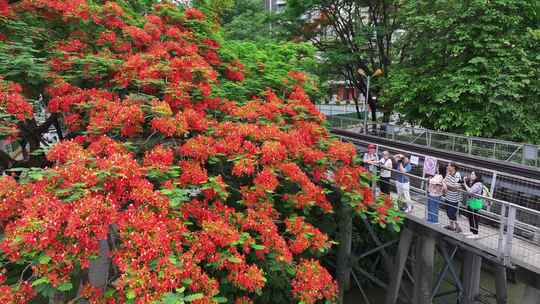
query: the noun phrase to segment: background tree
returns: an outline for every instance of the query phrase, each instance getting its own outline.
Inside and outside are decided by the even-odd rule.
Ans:
[[[298,38],[311,41],[321,54],[324,71],[320,74],[325,76],[327,80],[344,80],[366,96],[366,79],[358,74],[358,69],[364,70],[367,75],[371,75],[378,69],[383,69],[385,76],[391,72],[393,49],[393,38],[399,26],[396,14],[402,1],[388,0],[366,1],[348,1],[320,0],[308,1],[292,0],[287,2],[286,16],[293,22],[283,24],[287,30]],[[378,106],[374,100],[370,98],[369,102],[372,109],[372,120],[376,120],[376,113]],[[375,80],[372,88],[374,96],[382,94],[380,87]],[[383,109],[386,114],[384,118],[388,119],[392,109],[388,107]],[[355,96],[355,103],[359,114],[358,105],[360,96]]]
[[[429,128],[449,131],[471,135],[540,143],[540,56],[540,41],[535,33],[540,27],[539,1],[475,0],[471,1],[407,1],[400,13],[405,34],[400,42],[400,59],[385,85],[384,104],[395,105],[396,110],[402,114],[404,120]]]
[[[263,0],[235,0],[235,2],[231,9],[226,11],[221,20],[225,37],[229,40],[249,40],[254,41],[263,40],[267,40],[275,37],[271,29],[272,17],[265,9]]]

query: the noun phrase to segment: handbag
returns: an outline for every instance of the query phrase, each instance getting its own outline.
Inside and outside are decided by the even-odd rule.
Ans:
[[[473,210],[478,210],[483,208],[483,200],[479,198],[472,198],[467,201],[467,203],[468,207]]]

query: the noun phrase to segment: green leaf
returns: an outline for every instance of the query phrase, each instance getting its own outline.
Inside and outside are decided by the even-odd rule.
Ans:
[[[32,282],[32,286],[36,286],[49,283],[49,279],[47,277],[44,277],[40,278]]]
[[[70,282],[66,282],[68,283],[63,283],[60,285],[59,285],[57,289],[60,291],[64,291],[63,292],[71,290],[73,287],[72,283]]]
[[[243,261],[237,257],[233,256],[229,256],[231,257],[228,257],[228,261],[230,261],[232,263],[240,263]]]
[[[264,250],[266,247],[262,245],[255,244],[251,244],[251,248],[253,248],[255,250]]]
[[[41,255],[43,256],[40,256],[38,261],[39,261],[40,264],[47,264],[51,261],[51,257],[50,257],[46,255]]]
[[[214,297],[213,300],[218,303],[227,303],[228,301],[229,300],[225,297]]]
[[[201,293],[196,293],[198,294],[192,294],[185,297],[184,296],[184,301],[189,302],[195,301],[196,300],[201,299],[205,296]]]
[[[129,290],[126,294],[126,298],[129,299],[135,299],[136,296],[133,290]]]

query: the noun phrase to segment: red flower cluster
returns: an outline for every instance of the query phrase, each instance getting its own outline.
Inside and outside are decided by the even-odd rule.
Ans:
[[[296,299],[304,303],[311,304],[317,303],[319,301],[326,300],[334,303],[337,292],[335,283],[327,270],[320,265],[318,261],[312,260],[302,260],[296,268],[296,276],[292,283],[293,293]]]
[[[31,119],[33,115],[32,105],[26,101],[22,94],[22,87],[18,84],[4,81],[0,76],[0,113],[4,112],[5,113],[14,116],[18,120],[23,121],[27,119]],[[0,120],[3,124],[3,117]]]

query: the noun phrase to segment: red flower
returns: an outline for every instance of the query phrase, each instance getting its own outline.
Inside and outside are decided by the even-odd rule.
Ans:
[[[296,268],[296,275],[292,283],[294,297],[298,300],[308,304],[313,304],[319,301],[325,300],[334,303],[337,295],[337,287],[331,276],[326,269],[321,266],[318,261],[312,260],[301,260],[300,264]]]
[[[203,20],[205,17],[204,13],[199,10],[195,8],[190,8],[192,7],[188,8],[184,12],[187,19]]]
[[[265,168],[254,178],[254,183],[256,187],[265,191],[270,191],[270,192],[274,191],[279,184],[279,181],[273,171],[269,168]]]

